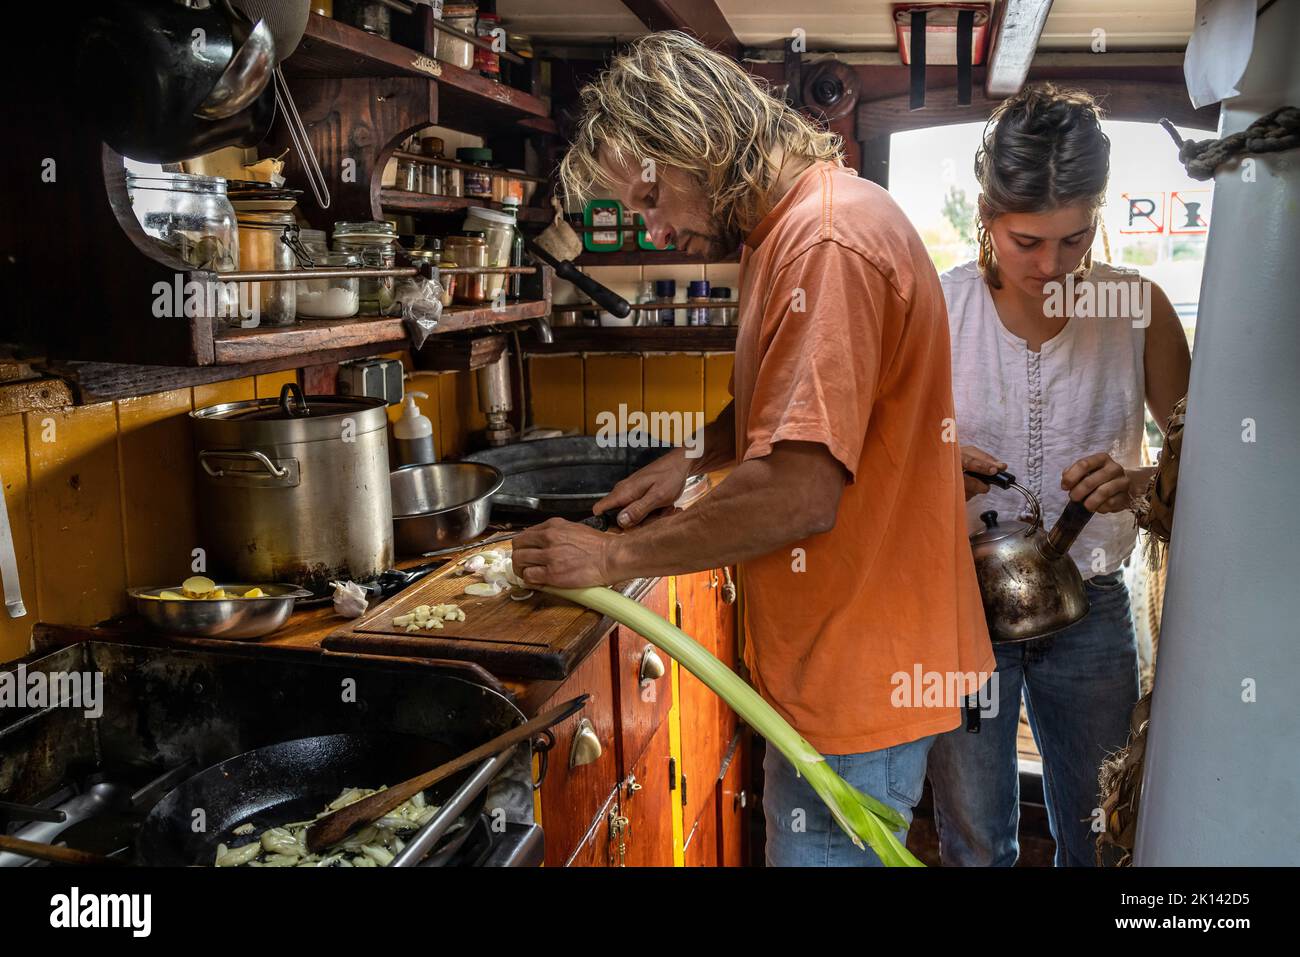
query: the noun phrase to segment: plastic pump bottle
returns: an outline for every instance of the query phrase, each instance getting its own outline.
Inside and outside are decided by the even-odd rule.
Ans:
[[[405,393],[403,401],[403,412],[393,425],[397,462],[399,466],[434,463],[436,459],[433,437],[433,428],[431,420],[422,414],[415,401],[415,397],[427,397],[426,393],[415,391]]]

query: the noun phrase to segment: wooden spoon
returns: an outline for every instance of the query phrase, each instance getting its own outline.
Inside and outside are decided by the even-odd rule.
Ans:
[[[0,835],[0,850],[35,859],[61,864],[83,866],[124,866],[126,861],[91,852],[39,842],[30,841],[6,835]]]
[[[517,726],[470,751],[430,771],[357,801],[318,819],[307,829],[305,840],[308,850],[316,853],[345,839],[350,833],[377,820],[418,793],[461,771],[474,766],[526,740],[570,716],[584,707],[590,696],[583,694],[558,707],[523,724]]]

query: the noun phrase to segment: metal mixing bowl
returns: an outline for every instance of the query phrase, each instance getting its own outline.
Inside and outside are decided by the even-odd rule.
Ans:
[[[259,638],[274,632],[286,622],[294,609],[295,599],[311,597],[312,593],[293,585],[283,584],[257,585],[245,583],[217,583],[219,587],[241,592],[260,586],[266,597],[248,599],[242,598],[170,600],[158,598],[162,591],[181,591],[178,586],[129,589],[129,593],[139,614],[158,630],[170,634],[238,640]]]
[[[504,475],[493,466],[476,463],[457,462],[406,466],[391,472],[390,480],[396,551],[401,555],[413,555],[468,541],[483,533],[489,523],[491,512],[491,496],[500,489],[504,481]]]

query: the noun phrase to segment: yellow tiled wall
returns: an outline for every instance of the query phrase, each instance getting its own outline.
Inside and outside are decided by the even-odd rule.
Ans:
[[[296,381],[296,372],[288,371],[85,406],[0,416],[0,473],[14,537],[26,617],[12,620],[0,611],[0,663],[27,654],[32,626],[37,620],[67,624],[92,624],[128,611],[127,587],[178,582],[188,575],[196,539],[195,460],[188,412],[218,403],[277,396],[283,382]],[[408,381],[407,390],[429,392],[429,398],[417,401],[434,422],[439,456],[461,455],[469,432],[483,427],[472,373],[416,373]],[[400,407],[392,406],[389,415],[395,419]]]
[[[597,416],[603,412],[616,414],[621,403],[630,411],[702,413],[704,422],[712,421],[730,400],[728,388],[733,361],[732,354],[675,353],[642,355],[565,355],[533,357],[528,361],[533,424],[592,434],[597,431]],[[734,298],[738,293],[738,263],[686,265],[586,266],[583,271],[631,301],[636,295],[638,282],[669,278],[677,280],[678,300],[685,302],[688,282],[707,278],[712,284],[732,287]],[[565,281],[556,280],[556,302],[582,301],[585,297]]]

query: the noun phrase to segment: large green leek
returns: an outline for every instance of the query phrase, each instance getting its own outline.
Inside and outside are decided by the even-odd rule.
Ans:
[[[782,753],[828,806],[836,821],[859,848],[865,842],[887,866],[923,866],[898,840],[892,831],[904,828],[907,822],[897,811],[848,784],[807,741],[746,682],[694,640],[660,616],[622,595],[604,587],[573,589],[543,587],[546,592],[591,608],[638,632],[685,667],[728,704],[742,718]]]

